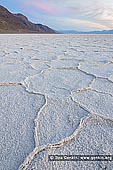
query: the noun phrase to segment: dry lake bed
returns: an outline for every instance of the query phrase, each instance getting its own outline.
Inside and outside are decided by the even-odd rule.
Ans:
[[[113,157],[112,160],[87,161],[52,161],[55,156],[51,157],[51,162],[48,158],[49,155],[113,155],[113,35],[30,35],[9,35],[0,35],[0,170],[83,170],[113,170]]]

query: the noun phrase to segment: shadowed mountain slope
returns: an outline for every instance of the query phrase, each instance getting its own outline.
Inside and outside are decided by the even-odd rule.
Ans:
[[[57,32],[47,26],[40,24],[35,24],[30,21],[29,21],[27,17],[19,13],[20,14],[14,14],[8,11],[7,9],[0,5],[0,33],[55,33]]]

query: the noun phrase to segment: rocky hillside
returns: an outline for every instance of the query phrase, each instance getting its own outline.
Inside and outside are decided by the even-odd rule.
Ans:
[[[56,33],[55,31],[47,26],[40,24],[35,24],[30,21],[29,21],[27,17],[21,14],[13,14],[7,10],[7,9],[0,5],[0,33]]]

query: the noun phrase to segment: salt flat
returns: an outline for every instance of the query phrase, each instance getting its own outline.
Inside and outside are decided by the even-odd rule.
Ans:
[[[72,162],[68,161],[62,162],[54,162],[48,161],[48,155],[112,155],[113,151],[113,50],[112,46],[113,42],[113,35],[29,35],[25,35],[0,35],[0,128],[0,169],[3,170],[43,170],[68,170],[66,169],[73,170],[90,170],[94,169],[97,170],[104,169],[109,170],[113,169],[113,161],[80,162],[78,161]]]

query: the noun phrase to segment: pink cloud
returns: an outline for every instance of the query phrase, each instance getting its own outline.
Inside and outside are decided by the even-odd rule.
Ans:
[[[43,4],[39,3],[36,5],[37,8],[45,12],[50,14],[54,14],[55,13],[55,9],[52,8]]]
[[[36,5],[35,3],[35,7],[40,10],[46,13],[51,14],[56,14],[57,10],[56,8],[52,7],[46,5],[41,3],[37,3]]]
[[[40,0],[36,1],[38,0],[31,0],[33,1],[29,0],[27,1],[26,2],[25,0],[24,5],[27,10],[32,9],[33,9],[38,12],[39,10],[39,13],[42,12],[46,14],[48,14],[56,16],[60,16],[64,14],[65,12],[65,10],[60,7],[59,4],[55,3],[54,4],[54,0],[42,0],[42,3]]]

